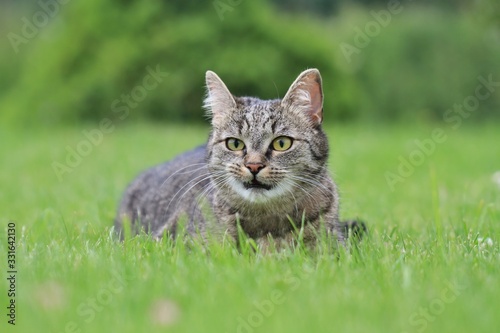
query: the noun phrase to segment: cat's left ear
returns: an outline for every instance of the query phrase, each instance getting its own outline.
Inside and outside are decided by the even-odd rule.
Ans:
[[[212,118],[212,124],[217,125],[227,117],[236,107],[236,103],[234,98],[224,83],[217,74],[211,71],[207,71],[206,75],[207,97],[205,98],[204,105],[208,115]]]
[[[314,125],[317,126],[321,124],[323,119],[323,100],[322,81],[320,73],[317,69],[308,69],[300,74],[291,86],[280,104],[285,108],[290,109],[291,112],[295,112],[306,115],[307,119]]]

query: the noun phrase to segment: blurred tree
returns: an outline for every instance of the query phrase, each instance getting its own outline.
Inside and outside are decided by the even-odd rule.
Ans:
[[[338,12],[340,8],[347,6],[358,5],[363,5],[369,7],[387,7],[390,0],[270,0],[279,8],[291,12],[304,12],[304,11],[318,14],[321,16],[329,16]],[[422,5],[451,10],[456,10],[464,7],[470,5],[470,1],[466,0],[442,0],[438,1],[432,0],[419,0],[418,5],[422,6]],[[400,0],[401,4],[405,5],[405,0]]]
[[[480,22],[491,28],[500,29],[500,2],[495,0],[478,0],[474,2],[474,7],[476,16]]]
[[[108,117],[124,119],[203,120],[201,106],[204,93],[204,74],[207,69],[216,71],[235,95],[254,95],[263,98],[281,97],[298,73],[306,68],[319,67],[324,79],[326,121],[344,119],[392,120],[424,118],[441,119],[448,109],[476,91],[477,76],[500,72],[500,44],[485,39],[485,29],[469,19],[477,13],[452,12],[417,6],[392,17],[388,26],[381,26],[370,11],[357,7],[344,7],[335,17],[322,19],[313,16],[276,10],[264,0],[241,1],[219,0],[223,7],[214,7],[214,2],[180,1],[87,0],[65,4],[45,28],[16,54],[10,45],[0,55],[0,120],[25,124],[95,121]],[[144,79],[157,69],[168,73],[154,89],[144,89]],[[481,109],[494,110],[500,108],[500,93],[480,103]],[[342,44],[349,44],[358,49],[348,60],[341,50]],[[489,22],[495,22],[497,15],[482,9]],[[367,31],[367,23],[378,26],[376,35]],[[489,113],[476,111],[472,117],[483,118]],[[317,0],[310,4],[330,6],[327,2]],[[365,40],[364,46],[357,44],[361,38]],[[130,103],[134,90],[136,98]],[[20,26],[12,29],[20,33]]]
[[[281,9],[285,10],[289,12],[305,12],[303,11],[319,14],[323,16],[329,16],[336,12],[338,9],[341,1],[323,0],[272,0],[277,7]]]

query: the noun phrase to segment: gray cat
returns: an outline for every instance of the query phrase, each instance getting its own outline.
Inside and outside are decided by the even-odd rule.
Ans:
[[[212,128],[207,144],[181,155],[170,161],[152,168],[139,175],[128,187],[123,197],[115,222],[116,231],[122,236],[124,221],[128,221],[134,233],[144,230],[155,238],[168,234],[175,238],[179,221],[186,221],[185,230],[192,235],[198,235],[205,239],[212,237],[228,237],[238,242],[238,231],[242,231],[262,248],[266,248],[271,244],[277,247],[295,244],[299,232],[305,244],[315,243],[321,234],[326,234],[343,243],[350,232],[360,235],[365,229],[364,223],[352,222],[338,222],[339,200],[337,189],[327,170],[327,163],[329,148],[327,138],[321,127],[323,116],[323,97],[321,76],[317,69],[309,69],[299,75],[282,100],[262,100],[251,97],[236,97],[231,94],[221,79],[213,72],[207,70],[206,81],[208,93],[204,107],[211,118]]]

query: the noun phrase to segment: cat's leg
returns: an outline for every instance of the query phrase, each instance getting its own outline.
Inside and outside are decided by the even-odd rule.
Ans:
[[[363,221],[355,220],[346,220],[348,221],[343,221],[339,222],[339,228],[343,234],[344,235],[344,239],[352,239],[356,241],[360,241],[367,232],[367,228],[365,223]]]

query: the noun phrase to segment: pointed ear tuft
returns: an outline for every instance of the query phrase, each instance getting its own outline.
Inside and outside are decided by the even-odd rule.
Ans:
[[[301,73],[290,87],[282,101],[281,105],[286,108],[291,112],[305,115],[312,125],[317,126],[321,124],[323,119],[323,100],[322,81],[320,73],[317,69],[310,69]]]
[[[207,95],[204,101],[204,107],[208,116],[212,118],[212,124],[215,125],[231,113],[236,107],[236,103],[232,95],[222,80],[217,75],[217,74],[211,71],[206,71],[206,79]]]

